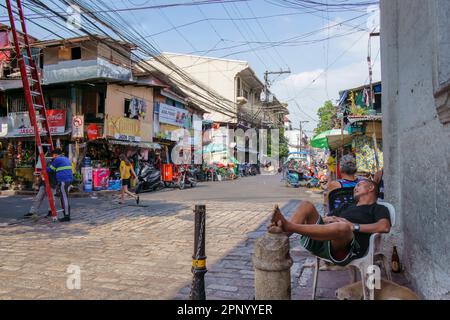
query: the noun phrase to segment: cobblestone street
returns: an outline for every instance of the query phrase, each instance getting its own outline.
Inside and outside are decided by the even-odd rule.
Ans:
[[[194,233],[194,219],[193,209],[196,204],[206,204],[207,212],[206,243],[207,264],[206,285],[207,299],[254,299],[254,273],[252,264],[253,242],[266,231],[267,220],[275,203],[281,206],[284,213],[291,214],[302,198],[320,202],[321,196],[302,189],[287,188],[279,181],[281,177],[258,176],[230,182],[203,183],[197,189],[177,190],[168,190],[157,193],[143,195],[140,206],[131,203],[122,207],[110,198],[99,198],[95,204],[77,206],[72,212],[73,220],[69,223],[52,223],[49,219],[41,218],[37,222],[27,221],[0,228],[0,299],[185,299],[189,297]],[[291,253],[295,263],[292,269],[293,299],[310,299],[312,268],[303,268],[303,263],[312,261],[312,256],[298,246],[297,238],[292,237]],[[326,274],[319,284],[318,298],[333,298],[335,289],[349,282],[345,274],[340,277],[335,272],[332,281],[326,281]],[[66,284],[68,276],[67,269],[71,264],[81,268],[81,290],[69,290]]]

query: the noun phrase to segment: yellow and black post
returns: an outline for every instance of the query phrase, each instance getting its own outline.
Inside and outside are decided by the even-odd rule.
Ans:
[[[205,237],[206,215],[206,205],[196,205],[194,210],[195,214],[195,230],[194,249],[193,262],[192,267],[193,279],[190,296],[191,300],[206,300],[204,277],[207,271],[206,267],[205,244]]]

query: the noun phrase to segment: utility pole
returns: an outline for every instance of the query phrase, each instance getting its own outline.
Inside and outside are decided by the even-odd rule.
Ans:
[[[369,70],[370,90],[370,109],[369,114],[372,115],[376,115],[376,110],[375,112],[373,104],[374,102],[374,96],[372,78],[373,70],[372,72],[371,50],[371,41],[372,37],[380,36],[380,32],[372,32],[369,36],[368,52],[368,56],[367,58]],[[378,148],[377,144],[374,121],[372,121],[373,135],[373,141],[375,158],[376,170],[379,171],[379,165],[377,149]]]
[[[302,149],[302,141],[303,135],[302,124],[305,123],[309,123],[309,121],[301,121],[299,122],[300,126],[300,139],[299,146],[300,150],[299,150],[301,153]]]
[[[281,70],[279,71],[265,71],[264,76],[264,88],[265,94],[264,107],[267,107],[269,103],[269,89],[271,85],[271,83],[269,79],[269,75],[274,75],[291,74],[291,71],[289,70]],[[264,117],[263,121],[264,121],[266,113],[264,111]]]
[[[374,109],[373,102],[374,98],[373,87],[373,74],[371,56],[371,38],[376,36],[380,36],[380,33],[378,32],[373,32],[369,35],[368,53],[367,60],[369,69],[369,73],[370,93],[370,111],[371,115],[373,113],[374,115]]]
[[[269,102],[269,89],[271,85],[271,84],[269,80],[269,75],[274,75],[291,74],[291,71],[289,70],[282,70],[278,71],[265,71],[264,75],[265,87],[265,103],[268,104]]]

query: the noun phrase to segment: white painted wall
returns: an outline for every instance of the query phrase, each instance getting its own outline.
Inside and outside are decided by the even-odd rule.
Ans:
[[[395,205],[399,225],[393,230],[392,243],[399,246],[406,273],[413,282],[418,292],[426,299],[450,299],[450,174],[450,125],[441,123],[436,110],[436,102],[434,96],[437,74],[437,66],[448,66],[450,62],[450,50],[441,50],[438,57],[435,48],[449,45],[446,41],[450,27],[450,0],[381,0],[381,42],[383,97],[383,135],[384,143],[386,196],[388,201]],[[392,253],[392,244],[388,249],[388,253]],[[438,19],[438,14],[444,18]]]

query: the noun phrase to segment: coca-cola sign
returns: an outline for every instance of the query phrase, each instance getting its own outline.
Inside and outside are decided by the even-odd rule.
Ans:
[[[89,140],[94,140],[100,137],[100,132],[99,127],[95,124],[90,124],[87,128],[87,135]]]

